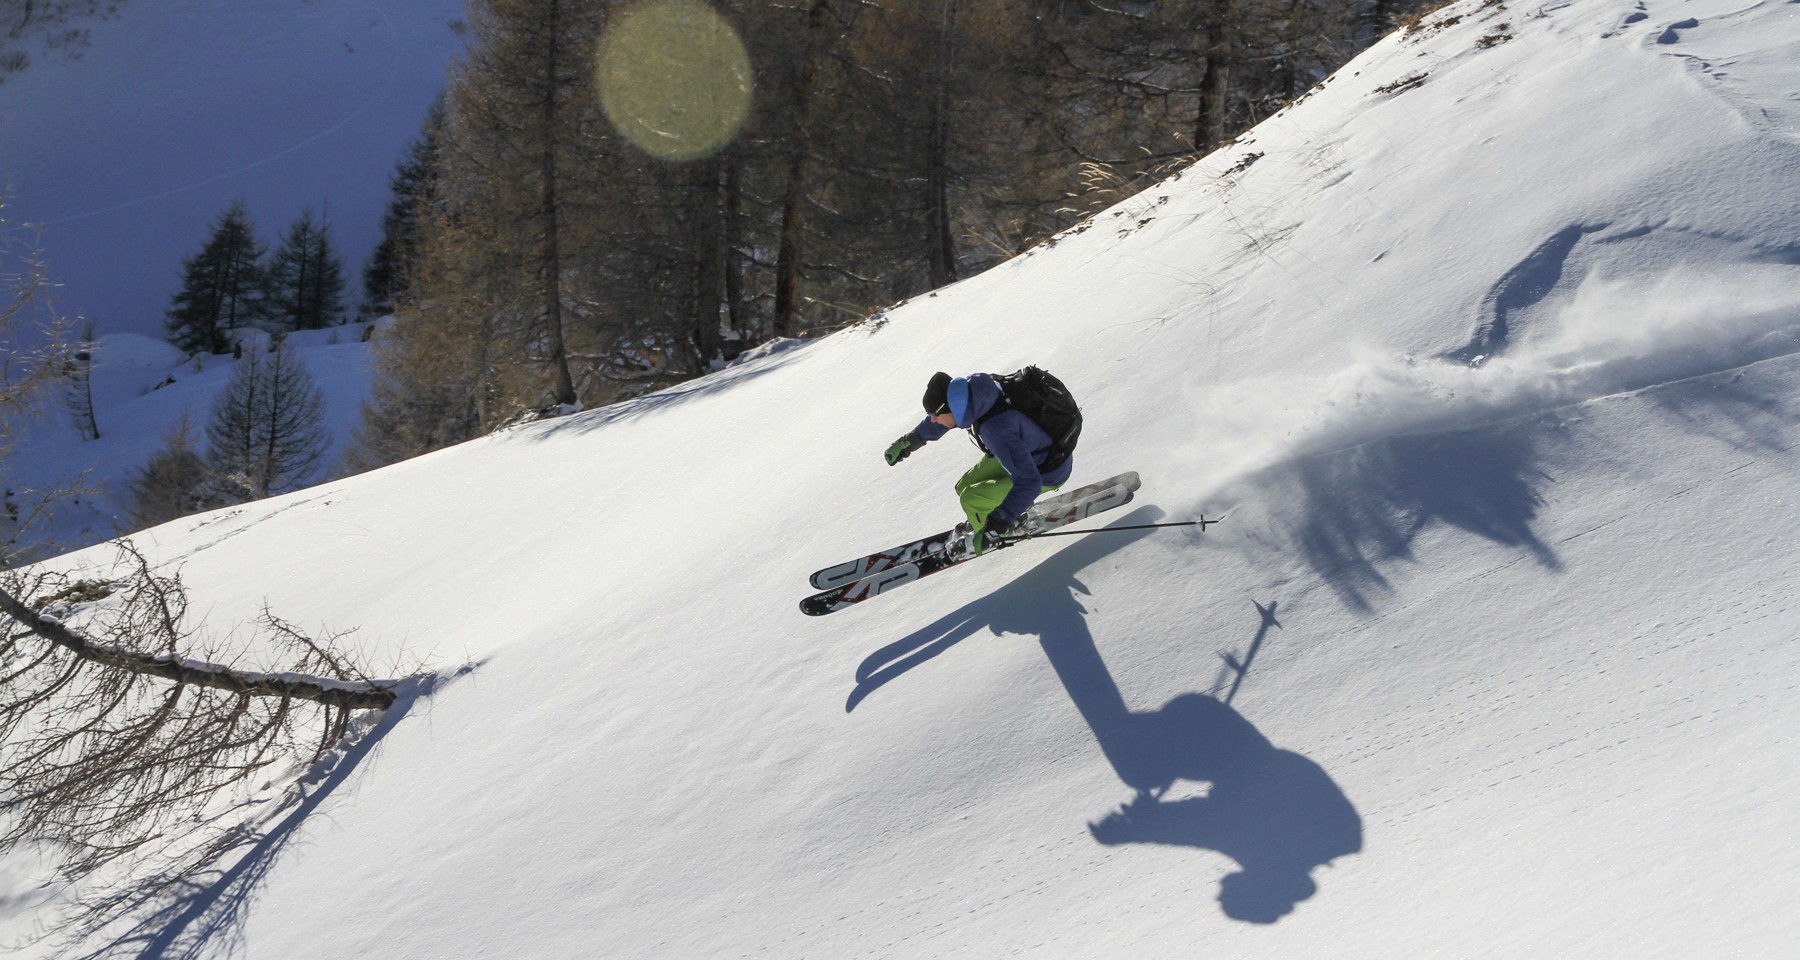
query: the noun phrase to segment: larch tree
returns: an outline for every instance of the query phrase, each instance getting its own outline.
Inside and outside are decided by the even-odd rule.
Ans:
[[[193,423],[185,416],[162,436],[162,444],[144,465],[133,471],[128,486],[130,501],[128,512],[131,529],[143,529],[193,514],[218,505],[207,498],[208,470]]]
[[[0,515],[0,561],[37,551],[41,526],[55,506],[61,491],[40,489],[19,479],[12,468],[17,429],[41,416],[57,395],[71,390],[71,373],[79,368],[74,332],[76,322],[62,315],[48,296],[54,286],[49,277],[47,259],[32,232],[6,219],[6,195],[0,194],[0,315],[0,486],[4,491],[4,513]]]
[[[780,187],[780,230],[777,254],[773,329],[777,336],[793,336],[801,327],[803,264],[810,162],[813,145],[819,140],[819,105],[825,85],[824,75],[834,40],[844,31],[839,9],[829,0],[807,0],[804,18],[797,28],[801,38],[799,56],[792,61],[795,75],[788,85],[790,99],[785,116],[791,126],[784,175]]]
[[[480,0],[472,7],[469,52],[447,91],[441,133],[431,139],[427,200],[415,202],[417,253],[406,265],[395,321],[382,330],[377,391],[356,447],[367,465],[470,438],[575,396],[591,406],[641,394],[701,373],[771,336],[813,336],[865,320],[894,302],[986,270],[1152,184],[1300,96],[1367,43],[1370,18],[1386,21],[1418,0],[913,0],[802,0],[781,4],[718,0],[635,5],[604,0]],[[755,83],[752,109],[732,140],[706,152],[669,153],[686,110],[663,125],[611,108],[606,50],[650,6],[690,18],[683,42],[622,61],[652,65],[658,91],[674,90],[674,71],[700,61],[700,23],[711,15],[730,21],[744,41]],[[709,102],[724,99],[730,84],[697,85]]]
[[[99,440],[101,433],[93,397],[92,372],[95,345],[94,326],[91,321],[83,320],[78,324],[78,333],[64,366],[64,403],[79,434],[85,440]]]
[[[267,352],[249,349],[235,364],[231,378],[215,402],[207,429],[210,491],[221,502],[238,504],[301,488],[318,473],[330,443],[323,421],[325,397],[296,353],[278,338]]]
[[[466,60],[450,88],[441,185],[455,193],[462,212],[452,226],[466,226],[470,243],[482,246],[476,267],[496,274],[476,281],[474,292],[527,359],[541,366],[550,403],[570,405],[578,403],[567,347],[565,325],[568,261],[580,223],[576,208],[582,199],[576,174],[600,112],[594,104],[592,53],[603,5],[577,0],[478,0],[470,7],[471,41]]]

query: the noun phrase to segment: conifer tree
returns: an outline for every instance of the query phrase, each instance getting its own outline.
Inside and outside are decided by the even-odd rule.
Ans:
[[[224,503],[245,502],[300,488],[316,475],[330,441],[324,425],[324,395],[297,356],[279,338],[267,353],[252,350],[238,360],[229,383],[215,403],[207,430],[208,445],[209,494]]]
[[[165,328],[170,342],[188,353],[225,353],[231,350],[233,332],[260,321],[264,309],[265,276],[260,263],[267,249],[258,239],[241,200],[220,216],[201,252],[183,262],[183,284],[165,314]]]
[[[344,284],[342,266],[331,241],[329,223],[315,223],[311,210],[307,210],[286,232],[267,269],[267,318],[274,332],[320,329],[342,322]]]
[[[164,434],[162,447],[154,453],[146,464],[134,471],[129,483],[130,501],[129,514],[132,528],[142,529],[193,514],[217,505],[208,501],[205,491],[208,465],[200,452],[192,423],[184,416],[177,425]]]
[[[391,197],[382,220],[382,236],[363,271],[365,311],[375,315],[390,314],[406,297],[405,292],[413,281],[420,248],[420,225],[425,205],[432,203],[437,194],[437,170],[440,138],[444,127],[445,110],[441,99],[430,109],[423,134],[414,142],[390,179]]]

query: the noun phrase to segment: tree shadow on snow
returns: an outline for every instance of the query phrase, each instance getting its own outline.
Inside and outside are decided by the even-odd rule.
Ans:
[[[1291,521],[1295,539],[1304,561],[1353,609],[1372,610],[1371,595],[1391,588],[1380,567],[1387,562],[1411,559],[1413,541],[1432,524],[1444,523],[1504,545],[1525,549],[1547,570],[1560,571],[1562,562],[1533,529],[1544,502],[1538,488],[1552,480],[1537,467],[1536,422],[1451,432],[1391,437],[1297,463],[1292,469],[1301,513]],[[1278,501],[1289,494],[1278,491],[1270,499]]]
[[[1155,710],[1132,712],[1110,673],[1088,626],[1078,571],[1147,534],[1135,532],[1085,538],[1036,567],[1016,581],[868,657],[845,709],[852,710],[870,693],[978,632],[1034,635],[1118,778],[1136,792],[1131,802],[1088,826],[1096,841],[1106,845],[1150,843],[1216,851],[1234,860],[1240,869],[1224,878],[1217,900],[1228,917],[1251,923],[1274,923],[1316,892],[1312,870],[1362,848],[1361,820],[1351,803],[1323,769],[1300,754],[1277,748],[1227,702],[1239,691],[1256,653],[1277,621],[1274,604],[1257,608],[1259,624],[1244,658],[1224,657],[1233,674],[1225,700],[1198,693],[1182,694]],[[1118,522],[1122,525],[1149,522],[1161,513],[1150,507]],[[1174,799],[1173,787],[1186,780],[1207,786]]]
[[[244,851],[231,865],[203,875],[181,877],[155,876],[140,895],[126,891],[116,902],[137,918],[127,928],[104,936],[104,942],[79,956],[84,960],[133,957],[139,960],[184,960],[235,952],[245,919],[257,893],[283,851],[298,837],[302,827],[353,774],[392,730],[416,708],[446,684],[478,668],[475,663],[451,675],[422,677],[400,684],[397,699],[365,732],[347,741],[339,753],[320,762],[302,782],[304,788],[289,796],[279,809],[257,826],[245,828],[236,846]]]

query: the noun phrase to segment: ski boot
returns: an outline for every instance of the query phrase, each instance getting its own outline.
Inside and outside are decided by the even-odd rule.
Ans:
[[[982,551],[982,533],[975,530],[972,524],[967,521],[957,523],[945,552],[946,556],[953,562],[977,555]]]
[[[982,531],[983,544],[978,552],[983,552],[988,549],[995,549],[1035,535],[1040,531],[1041,519],[1029,513],[1016,520],[1003,530],[997,530],[990,526]]]

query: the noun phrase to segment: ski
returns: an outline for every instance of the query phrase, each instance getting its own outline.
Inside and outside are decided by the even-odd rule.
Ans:
[[[893,568],[914,562],[930,554],[942,552],[954,536],[954,530],[948,530],[895,547],[821,569],[811,574],[810,583],[816,590],[827,590],[846,586]],[[1141,482],[1136,472],[1127,472],[1108,479],[1041,498],[1024,515],[1028,530],[1033,519],[1043,517],[1050,510],[1085,499],[1113,487],[1123,487],[1135,493]]]
[[[820,592],[801,600],[801,611],[810,616],[822,616],[862,602],[887,591],[968,561],[1029,540],[1097,513],[1124,505],[1134,497],[1135,485],[1120,484],[1098,490],[1084,499],[1063,503],[1053,503],[1037,518],[1028,535],[1001,541],[980,554],[953,554],[942,546],[934,552],[923,553],[908,561],[884,567],[856,581]]]
[[[815,589],[828,590],[847,586],[892,568],[912,563],[927,555],[944,552],[957,532],[951,529],[886,550],[819,570],[811,575],[810,582]]]

